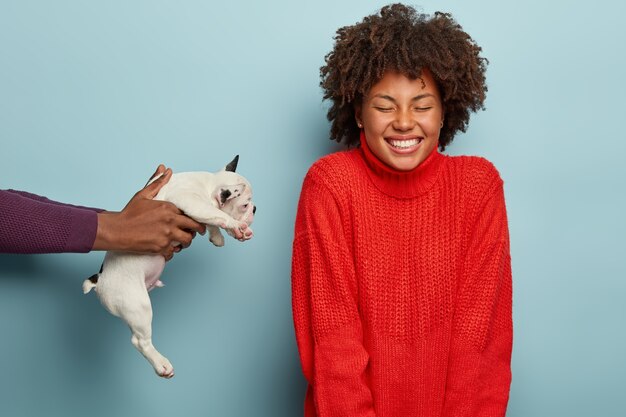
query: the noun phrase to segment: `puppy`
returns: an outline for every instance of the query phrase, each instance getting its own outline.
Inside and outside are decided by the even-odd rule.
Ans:
[[[152,343],[152,309],[148,292],[156,287],[164,286],[159,278],[164,268],[165,261],[162,255],[150,255],[121,252],[107,252],[99,273],[84,281],[82,290],[86,294],[93,288],[104,307],[111,313],[126,322],[132,333],[131,342],[152,365],[159,376],[169,378],[174,377],[174,369],[169,360],[158,352]],[[221,227],[234,238],[237,228],[243,235],[243,240],[251,239],[252,235],[251,225],[256,209],[252,202],[252,189],[250,183],[242,176],[235,173],[238,161],[237,157],[218,173],[200,172],[175,173],[161,189],[154,199],[172,202],[184,213],[198,222],[206,225],[209,233],[209,240],[216,246],[224,246],[224,238],[220,231]]]

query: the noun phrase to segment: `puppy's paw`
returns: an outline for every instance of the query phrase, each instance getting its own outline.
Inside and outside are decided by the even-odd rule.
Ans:
[[[224,228],[229,235],[234,238],[239,240],[243,239],[245,235],[248,231],[248,226],[245,222],[233,220],[226,224]]]
[[[240,239],[238,239],[242,242],[246,241],[252,238],[253,236],[253,231],[249,226],[243,233],[243,237]]]
[[[167,358],[163,357],[158,362],[154,364],[155,372],[161,377],[168,379],[172,378],[174,375],[174,369],[172,365]]]

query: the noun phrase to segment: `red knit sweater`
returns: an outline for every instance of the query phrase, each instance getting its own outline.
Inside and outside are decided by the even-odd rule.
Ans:
[[[508,232],[502,181],[493,165],[480,157],[446,157],[436,150],[412,172],[400,172],[389,168],[374,156],[362,139],[361,148],[337,153],[321,158],[310,169],[304,181],[297,213],[293,250],[292,273],[293,316],[303,372],[309,383],[305,404],[305,416],[452,417],[505,415],[511,378],[510,361],[512,344],[511,275]]]

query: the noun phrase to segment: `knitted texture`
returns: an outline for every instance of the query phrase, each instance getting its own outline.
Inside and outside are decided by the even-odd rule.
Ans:
[[[19,254],[36,253],[88,252],[92,249],[97,230],[97,213],[100,209],[69,205],[53,201],[41,196],[14,190],[0,190],[0,253],[15,253]]]
[[[305,404],[305,416],[453,417],[505,415],[511,378],[510,365],[512,342],[512,294],[509,240],[502,181],[494,166],[483,158],[444,156],[436,150],[413,171],[400,173],[386,166],[373,155],[362,140],[361,148],[332,154],[319,160],[311,167],[304,180],[296,219],[292,266],[292,295],[294,323],[303,372],[309,383]]]

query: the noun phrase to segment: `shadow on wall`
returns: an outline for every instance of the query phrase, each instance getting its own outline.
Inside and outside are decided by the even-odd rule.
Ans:
[[[59,349],[60,356],[72,360],[64,361],[65,375],[71,375],[82,380],[87,379],[90,371],[88,364],[93,363],[95,357],[100,361],[113,356],[105,354],[108,347],[105,341],[113,330],[115,323],[106,319],[105,313],[99,303],[90,297],[83,297],[81,286],[83,273],[92,265],[91,256],[72,254],[18,255],[0,254],[0,310],[4,323],[16,322],[23,331],[16,329],[12,342],[18,348],[32,342],[34,336],[43,332],[49,332],[55,335],[54,340],[48,340],[52,349]],[[101,369],[110,369],[106,364],[99,363]],[[28,329],[26,324],[33,327]]]
[[[8,280],[23,281],[22,276],[31,274],[40,269],[41,262],[38,261],[38,255],[22,255],[0,254],[0,277],[3,281]]]

